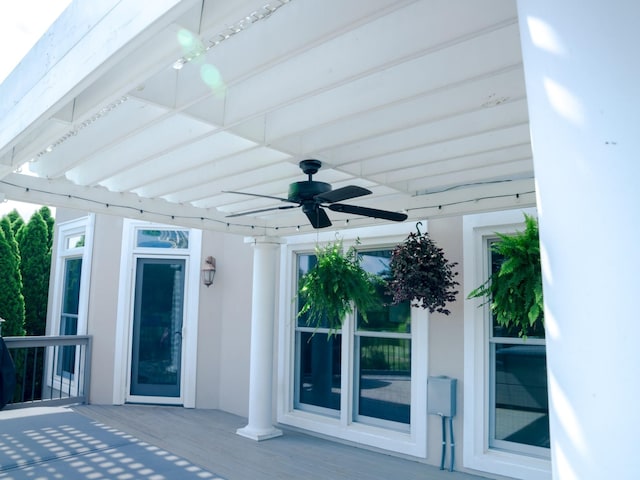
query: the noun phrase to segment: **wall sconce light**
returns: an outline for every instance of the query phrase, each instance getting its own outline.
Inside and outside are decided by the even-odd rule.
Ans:
[[[212,285],[213,281],[216,271],[216,261],[214,257],[210,256],[205,258],[205,264],[201,270],[202,274],[202,281],[204,285],[208,287]]]

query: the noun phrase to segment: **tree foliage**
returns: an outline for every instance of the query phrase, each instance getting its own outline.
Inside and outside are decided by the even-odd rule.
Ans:
[[[21,229],[19,237],[19,244],[21,259],[20,269],[22,274],[24,299],[25,303],[25,327],[28,335],[45,335],[45,330],[51,256],[49,246],[48,229],[47,224],[39,212],[35,212],[27,224]]]
[[[443,249],[437,246],[427,233],[420,233],[419,228],[417,233],[410,233],[404,243],[399,245],[393,250],[390,263],[391,278],[388,282],[388,291],[393,297],[394,305],[408,300],[414,302],[412,306],[428,309],[432,313],[436,311],[449,316],[450,312],[446,307],[446,303],[455,301],[458,291],[454,288],[459,284],[454,278],[459,273],[452,270],[458,263],[448,261],[445,257]]]
[[[378,276],[369,273],[361,267],[358,254],[355,247],[350,247],[345,254],[341,240],[322,247],[316,246],[317,263],[301,279],[298,292],[303,304],[297,316],[306,318],[307,324],[317,327],[327,326],[332,333],[340,328],[346,315],[352,312],[354,304],[366,322],[367,312],[375,309],[380,306],[381,301],[374,285],[382,281]]]
[[[494,272],[487,281],[469,294],[469,298],[484,297],[489,304],[496,321],[500,325],[508,329],[514,326],[518,331],[520,336],[526,337],[529,331],[535,327],[537,322],[543,322],[543,297],[538,224],[535,218],[525,215],[525,230],[512,235],[497,234],[501,239],[492,246],[494,252],[503,257],[503,261],[498,271]]]
[[[11,225],[13,231],[14,237],[17,233],[24,224],[24,220],[16,209],[14,209],[5,216],[9,221]]]
[[[2,326],[2,336],[20,336],[24,335],[25,307],[22,291],[18,261],[15,253],[6,237],[4,228],[0,228],[0,318],[4,318],[5,322]]]
[[[42,206],[38,211],[42,217],[46,224],[47,228],[47,246],[50,254],[52,247],[54,230],[55,220],[51,213],[51,210],[46,206]]]

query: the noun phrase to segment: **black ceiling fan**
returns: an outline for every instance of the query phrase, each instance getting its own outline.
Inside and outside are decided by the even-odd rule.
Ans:
[[[400,222],[408,219],[406,214],[340,203],[337,202],[371,194],[370,190],[354,185],[350,185],[333,190],[330,184],[313,180],[312,177],[322,166],[321,160],[309,159],[300,161],[299,165],[303,172],[308,175],[308,180],[296,182],[290,184],[287,198],[264,195],[235,191],[225,191],[225,192],[272,199],[294,204],[255,210],[229,215],[226,217],[234,217],[264,212],[274,210],[281,210],[293,208],[300,206],[314,228],[323,228],[331,226],[332,224],[324,208],[328,208],[333,211],[371,217]]]

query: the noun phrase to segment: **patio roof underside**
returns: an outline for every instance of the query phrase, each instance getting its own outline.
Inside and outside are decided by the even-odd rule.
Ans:
[[[15,132],[0,141],[0,191],[8,198],[244,234],[288,235],[311,230],[305,215],[297,208],[233,217],[227,215],[285,205],[277,200],[224,193],[231,190],[286,198],[289,183],[307,179],[298,166],[300,159],[315,158],[324,163],[314,179],[339,187],[358,184],[374,193],[344,203],[408,213],[409,222],[439,216],[533,205],[535,201],[532,157],[516,7],[512,0],[471,1],[313,0],[223,2],[183,1],[75,81],[35,115],[37,85],[46,83],[83,46],[80,41],[9,108],[0,127],[11,121]],[[350,214],[328,212],[335,228],[369,226],[388,222]],[[29,104],[33,119],[15,131],[15,116]],[[15,171],[27,161],[32,175]],[[99,27],[114,19],[106,14]]]

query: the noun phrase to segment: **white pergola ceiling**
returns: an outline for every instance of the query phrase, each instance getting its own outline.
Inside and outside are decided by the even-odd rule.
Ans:
[[[408,1],[386,0],[274,0],[265,8],[264,1],[190,2],[163,15],[161,24],[132,40],[31,125],[1,148],[0,155],[10,167],[28,162],[36,177],[5,170],[0,189],[8,198],[25,199],[188,225],[247,233],[248,229],[270,234],[309,230],[307,219],[298,208],[230,218],[226,215],[282,205],[271,199],[224,193],[232,190],[286,198],[289,183],[306,179],[297,162],[316,157],[324,166],[314,178],[339,187],[352,184],[368,188],[374,193],[344,203],[409,213],[409,222],[435,216],[529,205],[535,203],[532,160],[516,7],[512,0],[428,0]],[[329,212],[335,227],[381,224],[381,220]],[[175,61],[187,60],[181,69],[174,69]]]

